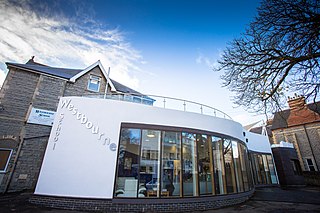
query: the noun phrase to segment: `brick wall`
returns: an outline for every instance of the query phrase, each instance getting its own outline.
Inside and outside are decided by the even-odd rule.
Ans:
[[[210,210],[242,203],[249,199],[254,194],[254,190],[243,193],[219,196],[201,197],[194,198],[168,199],[95,199],[75,198],[34,195],[30,200],[31,203],[47,207],[63,209],[87,211],[108,212],[179,212],[189,212]]]

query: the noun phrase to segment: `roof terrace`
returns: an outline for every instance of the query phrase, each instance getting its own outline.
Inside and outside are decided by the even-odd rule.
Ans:
[[[220,110],[210,106],[203,104],[195,102],[182,99],[163,96],[132,93],[124,93],[118,92],[116,93],[109,93],[102,95],[87,95],[84,97],[96,98],[109,99],[129,102],[142,104],[149,105],[162,108],[178,110],[182,111],[191,112],[227,119],[234,120],[230,116]]]

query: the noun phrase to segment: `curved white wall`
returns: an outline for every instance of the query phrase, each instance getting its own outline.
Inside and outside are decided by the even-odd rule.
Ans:
[[[266,137],[246,132],[246,138],[243,135],[243,127],[239,123],[229,120],[195,113],[164,109],[151,106],[126,102],[111,100],[85,98],[81,97],[63,97],[60,101],[50,137],[35,192],[35,194],[80,197],[103,198],[112,198],[115,173],[118,143],[121,123],[138,123],[189,128],[214,132],[230,136],[243,141],[248,138],[249,139],[248,148],[255,151],[266,152],[271,152],[270,146],[267,146],[266,141],[269,141]]]

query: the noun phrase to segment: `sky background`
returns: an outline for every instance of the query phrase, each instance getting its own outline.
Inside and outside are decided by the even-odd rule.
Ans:
[[[259,5],[259,0],[162,0],[97,0],[87,1],[83,0],[49,1],[28,0],[16,1],[0,0],[0,86],[3,81],[7,72],[5,62],[25,63],[34,55],[37,62],[53,66],[72,68],[85,68],[100,59],[105,68],[111,67],[110,77],[115,80],[145,94],[150,94],[174,97],[202,103],[219,109],[230,115],[233,119],[245,125],[265,118],[265,116],[249,113],[240,107],[236,107],[232,102],[232,95],[227,89],[222,87],[221,72],[214,72],[211,68],[217,65],[217,61],[229,42],[243,33],[256,14],[256,9]]]

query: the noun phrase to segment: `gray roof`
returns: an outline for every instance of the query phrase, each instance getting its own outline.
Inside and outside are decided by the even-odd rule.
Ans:
[[[275,113],[274,118],[272,122],[271,130],[282,128],[287,128],[288,126],[287,120],[289,117],[290,113],[290,109],[288,109],[286,110],[280,111]],[[311,110],[319,114],[320,114],[320,102],[314,102],[316,103],[307,104],[307,107]]]
[[[74,69],[64,68],[52,67],[42,64],[35,62],[31,59],[25,64],[14,63],[6,62],[7,66],[21,68],[25,70],[33,71],[35,72],[47,74],[53,76],[62,78],[70,80],[70,79],[85,69]],[[125,86],[114,80],[110,79],[112,82],[115,88],[118,92],[128,93],[132,93],[141,95],[142,94],[138,92],[126,86]]]
[[[132,93],[140,95],[142,95],[142,94],[126,86],[125,86],[114,80],[110,79],[112,82],[114,86],[118,92],[127,93]]]
[[[6,62],[7,66],[11,66],[25,69],[33,71],[51,75],[62,78],[69,79],[71,78],[82,71],[82,69],[74,69],[62,68],[52,67],[44,65],[33,64],[29,63],[25,64],[13,63]]]

